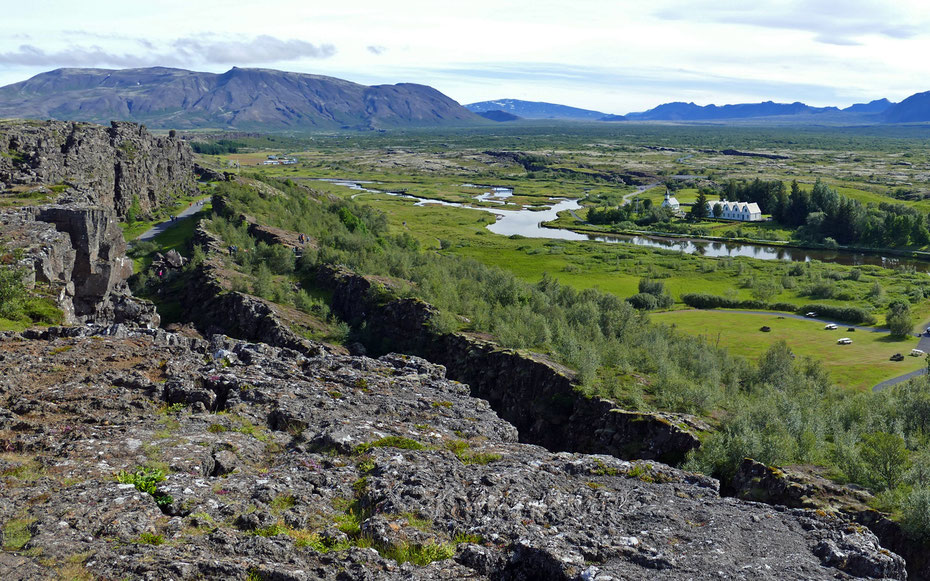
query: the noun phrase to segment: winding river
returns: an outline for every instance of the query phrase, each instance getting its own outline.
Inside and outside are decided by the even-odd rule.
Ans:
[[[773,245],[727,242],[685,238],[669,238],[660,236],[583,234],[569,230],[542,227],[542,223],[556,219],[560,211],[581,209],[581,205],[575,199],[549,198],[554,204],[543,210],[511,210],[493,207],[482,207],[465,204],[422,198],[407,194],[367,188],[376,182],[327,179],[328,182],[359,191],[353,197],[366,193],[385,194],[413,200],[417,206],[441,205],[474,209],[494,213],[498,219],[487,227],[489,231],[506,236],[519,235],[531,238],[542,238],[581,241],[593,240],[608,243],[622,243],[676,251],[710,257],[733,257],[742,256],[765,260],[779,260],[805,262],[814,260],[854,266],[865,265],[875,265],[890,268],[906,266],[922,271],[930,270],[930,261],[903,257],[883,256],[879,253],[866,253],[837,250],[792,248]],[[484,191],[474,197],[477,202],[504,204],[514,193],[509,188],[463,184]]]

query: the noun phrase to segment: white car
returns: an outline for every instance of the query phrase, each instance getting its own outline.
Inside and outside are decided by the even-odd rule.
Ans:
[[[810,317],[812,318],[817,316],[817,313],[815,312],[807,312],[805,315],[805,317]]]
[[[837,325],[835,324],[832,323],[825,325],[824,329],[827,330],[833,330],[837,329]]]
[[[925,353],[923,350],[915,348],[916,349],[912,349],[910,355],[915,357],[919,357],[925,355]]]
[[[841,338],[836,342],[840,345],[848,345],[852,344],[852,340],[849,338]]]

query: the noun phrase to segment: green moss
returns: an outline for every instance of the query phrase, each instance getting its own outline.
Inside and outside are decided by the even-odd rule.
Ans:
[[[279,513],[289,510],[296,505],[296,501],[295,497],[289,494],[281,495],[274,498],[270,504],[272,511]]]
[[[14,519],[7,522],[3,528],[3,550],[10,551],[18,551],[22,550],[32,537],[30,528],[32,524],[37,519],[31,518],[24,519]]]
[[[415,440],[398,436],[388,436],[374,441],[358,445],[354,449],[354,454],[363,454],[374,448],[389,447],[411,450],[421,450],[425,447]]]

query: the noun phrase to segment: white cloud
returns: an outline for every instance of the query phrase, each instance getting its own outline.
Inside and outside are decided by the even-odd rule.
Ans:
[[[283,40],[264,35],[250,39],[186,38],[177,39],[162,47],[148,39],[133,39],[145,51],[139,52],[119,52],[96,45],[72,45],[56,50],[48,51],[31,44],[24,44],[11,51],[0,52],[0,64],[33,66],[72,67],[114,66],[123,67],[156,66],[183,66],[211,64],[229,65],[292,61],[307,58],[328,58],[336,53],[335,47],[329,44],[316,45],[302,40]]]
[[[508,97],[548,101],[612,112],[638,111],[670,100],[694,100],[702,104],[767,100],[804,101],[814,105],[844,105],[886,96],[895,100],[929,88],[925,83],[930,74],[930,33],[924,0],[848,0],[839,6],[834,0],[706,0],[560,0],[470,0],[467,10],[426,0],[355,0],[349,4],[280,0],[267,7],[213,0],[142,3],[84,0],[78,10],[67,0],[39,0],[40,8],[9,11],[0,24],[0,84],[18,81],[51,68],[66,66],[147,66],[157,64],[220,72],[232,66],[262,66],[334,76],[367,83],[416,82],[430,84],[462,102]]]

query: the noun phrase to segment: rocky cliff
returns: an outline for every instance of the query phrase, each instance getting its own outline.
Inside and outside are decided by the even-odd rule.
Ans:
[[[192,152],[184,142],[176,138],[151,136],[143,127],[127,123],[114,123],[108,128],[85,123],[44,122],[1,122],[0,130],[0,197],[18,195],[22,190],[43,191],[57,197],[55,204],[12,208],[0,213],[0,242],[9,247],[22,250],[29,284],[44,283],[54,293],[68,323],[96,322],[103,324],[130,322],[146,325],[158,325],[158,316],[151,305],[132,298],[126,281],[132,273],[132,263],[126,256],[126,243],[118,224],[135,202],[140,213],[151,212],[179,195],[193,193]]]
[[[522,440],[557,450],[608,454],[621,458],[655,459],[670,463],[680,463],[688,451],[700,445],[696,433],[709,428],[696,418],[677,414],[638,413],[615,409],[613,402],[585,397],[575,389],[573,372],[538,355],[501,348],[494,343],[463,333],[439,333],[429,323],[436,313],[430,305],[416,299],[382,300],[374,288],[381,283],[340,267],[323,267],[318,274],[320,284],[332,292],[332,308],[346,320],[356,324],[365,323],[368,338],[367,347],[375,353],[396,350],[413,353],[445,366],[452,378],[470,385],[474,395],[488,400],[501,416],[518,428]]]
[[[48,121],[44,122],[0,121],[0,190],[10,190],[18,186],[47,186],[63,193],[58,201],[71,204],[98,205],[115,211],[118,217],[124,218],[135,200],[142,215],[150,212],[181,194],[189,194],[194,191],[192,150],[184,141],[175,137],[155,137],[142,126],[133,123],[113,122],[109,128],[86,123]]]

